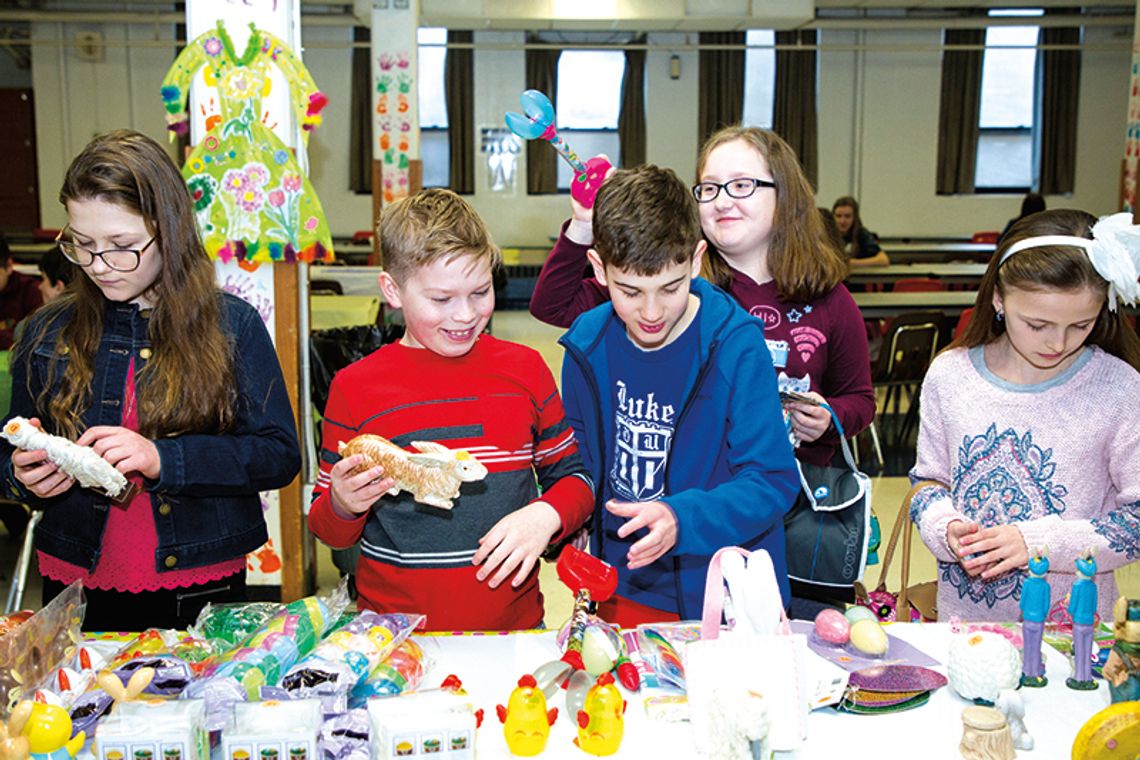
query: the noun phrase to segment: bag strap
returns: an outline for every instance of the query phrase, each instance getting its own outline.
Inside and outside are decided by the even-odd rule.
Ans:
[[[908,591],[912,536],[911,535],[909,511],[912,501],[920,490],[933,486],[947,487],[943,482],[928,479],[915,482],[903,499],[887,546],[883,556],[877,589],[885,590],[887,577],[895,548],[901,533],[903,542],[903,551],[901,573],[901,588],[897,598],[896,610],[906,610]]]
[[[701,622],[701,640],[709,640],[718,639],[724,606],[725,586],[721,564],[722,557],[727,553],[739,554],[747,559],[751,556],[750,552],[737,546],[728,546],[720,549],[710,558],[706,579],[706,584]],[[780,607],[780,620],[777,631],[782,634],[791,634],[790,625],[782,603]],[[777,587],[776,594],[780,594]]]
[[[823,401],[819,405],[828,411],[831,416],[834,425],[837,431],[840,443],[840,447],[845,461],[849,469],[854,472],[860,473],[856,465],[842,425],[838,417],[830,405]]]

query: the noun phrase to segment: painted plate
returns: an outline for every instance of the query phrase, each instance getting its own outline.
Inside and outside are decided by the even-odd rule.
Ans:
[[[927,668],[918,666],[896,664],[871,667],[851,673],[848,685],[863,691],[884,692],[914,692],[931,691],[944,686],[948,683],[946,676]]]

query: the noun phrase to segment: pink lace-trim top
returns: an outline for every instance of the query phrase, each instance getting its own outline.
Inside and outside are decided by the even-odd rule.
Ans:
[[[156,557],[158,542],[150,494],[142,490],[142,476],[136,473],[129,479],[141,488],[128,505],[111,505],[103,536],[100,559],[93,572],[41,552],[38,557],[41,574],[66,585],[80,579],[86,587],[124,592],[143,592],[197,585],[239,573],[247,561],[242,557],[200,567],[173,570],[161,573],[156,570]],[[124,390],[123,428],[138,431],[138,419],[134,379],[134,361],[132,357]]]

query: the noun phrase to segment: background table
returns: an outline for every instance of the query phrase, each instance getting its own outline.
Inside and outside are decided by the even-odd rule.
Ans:
[[[370,296],[360,295],[318,295],[310,295],[311,319],[311,330],[318,330],[344,326],[375,324],[380,310],[380,298],[378,294]]]
[[[868,716],[847,714],[827,707],[810,713],[807,742],[796,752],[776,753],[778,758],[873,758],[880,760],[923,758],[959,758],[957,747],[962,734],[961,711],[970,705],[947,686],[934,693],[926,705],[900,713]],[[485,717],[477,738],[478,758],[509,758],[501,726],[495,715],[495,704],[505,704],[519,677],[560,656],[553,633],[540,633],[434,636],[418,637],[436,663],[428,675],[426,687],[435,687],[451,672],[459,676],[470,695],[474,707],[484,709]],[[1065,657],[1045,646],[1048,687],[1020,690],[1026,707],[1026,725],[1038,748],[1032,753],[1019,753],[1019,757],[1049,760],[1068,757],[1076,734],[1089,717],[1110,704],[1106,684],[1091,692],[1076,692],[1063,685],[1071,670]],[[643,694],[624,694],[628,700],[624,740],[615,758],[658,759],[695,758],[688,724],[649,721],[643,709]],[[912,644],[944,663],[953,634],[945,624],[897,624],[887,627],[888,633]],[[576,734],[574,721],[566,715],[564,691],[548,704],[559,708],[559,714],[542,757],[581,760],[587,756],[571,743]],[[945,674],[945,665],[934,668]]]
[[[892,283],[900,279],[915,278],[934,278],[946,283],[969,283],[976,286],[985,274],[989,264],[972,262],[912,262],[878,267],[869,267],[853,268],[845,281],[862,283],[875,282],[883,282]]]
[[[956,317],[966,308],[974,306],[978,292],[972,291],[958,291],[853,293],[852,297],[865,318],[893,317],[905,312],[924,311],[941,311],[946,315]]]
[[[897,243],[895,244],[883,244],[883,248],[893,263],[920,262],[947,262],[960,259],[987,262],[996,248],[995,244],[983,243]]]

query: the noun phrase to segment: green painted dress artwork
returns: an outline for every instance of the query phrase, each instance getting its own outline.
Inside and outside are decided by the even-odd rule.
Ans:
[[[207,135],[193,149],[182,170],[193,198],[199,227],[208,254],[225,262],[297,262],[332,261],[331,235],[318,197],[292,152],[263,121],[261,101],[272,89],[271,69],[277,66],[290,86],[290,101],[305,136],[321,122],[320,112],[327,102],[298,58],[283,41],[253,26],[246,49],[239,57],[220,19],[215,28],[199,36],[183,50],[165,77],[161,90],[169,130],[175,134],[186,133],[188,116],[184,107],[196,72],[203,68],[206,85],[216,89],[218,114],[207,120]]]

